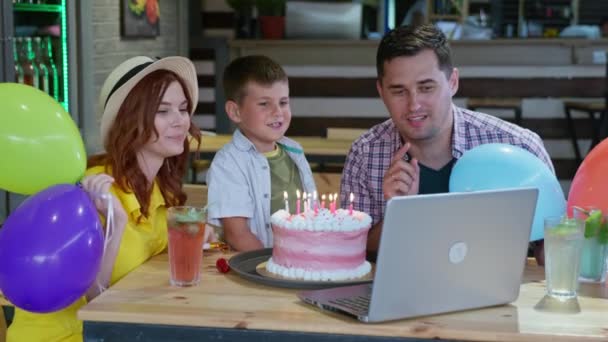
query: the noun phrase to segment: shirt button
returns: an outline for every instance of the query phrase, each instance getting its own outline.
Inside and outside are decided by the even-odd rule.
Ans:
[[[268,193],[264,194],[264,198],[268,198],[270,196],[267,194]]]

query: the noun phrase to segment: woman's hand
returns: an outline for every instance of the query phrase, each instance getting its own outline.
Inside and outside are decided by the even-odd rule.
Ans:
[[[115,196],[111,194],[109,190],[114,181],[114,178],[106,174],[101,173],[101,174],[86,176],[81,182],[82,186],[94,203],[97,209],[102,215],[106,216],[108,212],[108,196],[112,196],[112,200],[114,216],[117,228],[123,228],[127,221],[127,215],[119,200]]]

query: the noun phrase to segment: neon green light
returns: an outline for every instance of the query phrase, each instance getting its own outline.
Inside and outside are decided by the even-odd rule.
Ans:
[[[15,11],[28,12],[61,12],[63,8],[59,5],[37,4],[17,3],[13,3],[13,7]]]
[[[37,4],[17,3],[13,4],[14,11],[27,12],[54,12],[59,13],[61,20],[61,33],[60,37],[61,43],[61,57],[60,62],[63,80],[63,101],[61,103],[66,111],[69,111],[69,91],[70,87],[69,83],[68,56],[68,39],[66,7],[66,0],[61,0],[61,5]]]
[[[65,110],[69,112],[69,84],[68,61],[68,54],[67,37],[68,33],[67,28],[66,3],[66,0],[61,0],[61,10],[60,14],[61,18],[61,44],[62,56],[61,60],[63,73],[62,72],[63,82],[63,105]]]

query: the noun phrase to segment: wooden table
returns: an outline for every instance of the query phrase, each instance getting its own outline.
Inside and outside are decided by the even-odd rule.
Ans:
[[[171,287],[168,282],[167,255],[157,256],[138,268],[79,311],[79,318],[84,320],[85,341],[201,341],[205,340],[238,341],[373,341],[404,340],[411,341],[436,338],[458,340],[491,341],[608,341],[608,289],[599,285],[582,285],[578,302],[582,311],[575,314],[545,312],[534,309],[543,301],[544,291],[543,270],[529,261],[518,300],[510,305],[456,313],[376,324],[364,324],[345,316],[321,311],[298,300],[295,290],[276,288],[256,284],[243,279],[233,272],[221,275],[213,265],[219,257],[229,258],[230,254],[214,251],[205,253],[201,283],[198,287],[186,288]]]
[[[302,145],[305,154],[310,161],[319,162],[344,162],[345,158],[348,153],[353,141],[349,139],[329,139],[322,137],[289,137]],[[232,139],[232,135],[226,135],[208,136],[206,135],[202,137],[201,145],[198,151],[203,159],[212,159],[214,154]],[[197,151],[196,143],[192,142],[189,149],[193,152]]]

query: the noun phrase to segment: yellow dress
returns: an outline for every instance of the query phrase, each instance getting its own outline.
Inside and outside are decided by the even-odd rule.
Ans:
[[[128,221],[123,235],[111,278],[111,285],[151,257],[165,251],[168,242],[165,201],[157,184],[155,182],[151,197],[148,218],[142,217],[139,203],[133,193],[126,193],[113,186],[110,191],[119,199],[128,216]],[[86,299],[82,297],[68,307],[55,312],[43,314],[32,313],[16,308],[13,323],[8,327],[7,342],[51,342],[60,341],[79,342],[83,340],[83,322],[77,319],[77,310],[86,303]],[[87,170],[86,175],[98,174],[104,172],[104,166],[97,166]]]

